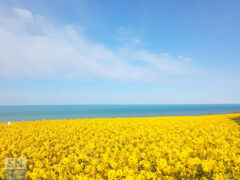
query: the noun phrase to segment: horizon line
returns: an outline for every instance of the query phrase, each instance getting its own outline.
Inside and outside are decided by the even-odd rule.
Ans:
[[[162,103],[162,104],[155,103],[149,104],[151,103],[142,104],[138,103],[140,104],[133,104],[135,103],[131,104],[132,103],[128,104],[123,103],[121,104],[122,103],[116,104],[118,103],[114,104],[116,103],[110,104],[112,103],[106,104],[95,103],[97,104],[92,103],[94,104],[20,104],[12,105],[14,104],[10,105],[1,105],[0,103],[0,106],[77,106],[94,105],[240,105],[240,103],[164,103],[166,104]]]

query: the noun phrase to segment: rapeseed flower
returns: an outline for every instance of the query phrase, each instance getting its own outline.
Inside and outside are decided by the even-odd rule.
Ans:
[[[240,126],[230,118],[240,117],[240,114],[230,114],[228,115],[196,116],[133,118],[113,118],[62,120],[45,120],[33,122],[13,122],[10,126],[4,123],[0,123],[0,179],[4,179],[4,158],[15,157],[25,157],[27,160],[27,178],[30,179],[98,179],[223,179],[230,177],[240,180]]]

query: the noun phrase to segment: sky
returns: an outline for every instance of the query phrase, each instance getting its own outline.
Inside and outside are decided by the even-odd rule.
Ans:
[[[134,0],[130,1],[90,0],[0,0],[0,105],[45,105],[78,104],[240,104],[240,20],[240,0],[231,0],[194,1],[188,0]]]

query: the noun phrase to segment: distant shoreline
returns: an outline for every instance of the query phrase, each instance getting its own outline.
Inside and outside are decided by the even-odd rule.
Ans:
[[[105,118],[126,117],[155,117],[178,116],[192,116],[214,114],[231,114],[235,112],[240,110],[240,105],[234,104],[226,104],[228,105],[221,104],[215,105],[211,104],[203,105],[204,104],[196,105],[198,104],[190,105],[191,104],[183,105],[170,104],[162,105],[156,105],[158,104],[150,105],[132,105],[127,105],[53,105],[19,106],[0,106],[0,122],[4,122],[13,121],[11,122],[20,121],[34,121],[42,119],[75,119],[79,118],[84,119]]]

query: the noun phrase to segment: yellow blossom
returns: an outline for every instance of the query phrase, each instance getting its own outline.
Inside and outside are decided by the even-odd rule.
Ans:
[[[27,179],[48,179],[52,180],[79,179],[213,179],[240,178],[240,126],[231,119],[240,116],[240,114],[226,114],[228,115],[161,117],[129,118],[113,118],[62,120],[45,120],[33,122],[13,122],[10,127],[5,123],[0,123],[0,179],[4,179],[4,158],[13,157],[25,157],[27,160]]]

